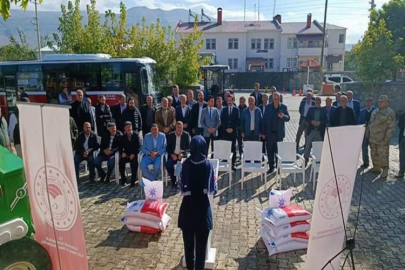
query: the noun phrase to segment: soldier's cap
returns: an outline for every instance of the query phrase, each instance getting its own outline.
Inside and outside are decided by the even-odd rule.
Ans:
[[[366,101],[373,101],[373,98],[372,97],[368,97],[367,96]]]
[[[128,126],[126,125],[131,125],[132,127],[132,123],[130,121],[126,121],[124,124],[124,127]]]
[[[116,126],[116,123],[114,122],[109,122],[107,125],[108,128],[115,126]]]
[[[389,101],[389,100],[387,95],[382,95],[379,97],[379,101]]]

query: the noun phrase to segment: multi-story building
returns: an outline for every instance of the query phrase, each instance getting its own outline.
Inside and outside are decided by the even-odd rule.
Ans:
[[[320,63],[323,33],[323,24],[316,20],[312,20],[312,15],[308,13],[306,22],[282,22],[282,15],[276,15],[272,21],[222,21],[222,8],[218,8],[217,15],[217,22],[198,22],[198,29],[204,32],[203,38],[205,42],[200,53],[215,53],[218,64],[230,65],[231,72],[240,71],[250,71],[256,67],[264,67],[264,71],[283,71],[287,69],[296,70],[301,62],[311,59]],[[325,32],[324,69],[330,71],[344,71],[344,60],[346,28],[327,23]],[[180,39],[180,35],[186,35],[193,32],[194,22],[179,22],[176,28],[176,38]]]

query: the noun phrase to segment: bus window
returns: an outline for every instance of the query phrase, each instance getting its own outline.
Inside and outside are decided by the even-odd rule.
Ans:
[[[18,84],[18,88],[23,87],[25,91],[43,91],[43,79],[42,72],[18,72],[17,75]]]
[[[17,94],[16,79],[15,75],[9,75],[5,74],[4,77],[5,86],[6,90],[6,101],[9,115],[15,110],[17,99]]]
[[[101,80],[102,90],[105,91],[117,91],[122,90],[121,84],[120,65],[119,63],[109,63],[107,64],[102,64],[101,67]]]
[[[132,97],[134,97],[135,101],[135,106],[138,107],[139,107],[139,102],[138,97],[139,99],[139,94],[137,88],[137,82],[136,78],[137,74],[135,73],[124,73],[125,85],[125,93],[127,97],[127,98]]]
[[[92,91],[100,91],[99,76],[99,72],[100,68],[99,64],[89,64],[85,63],[83,64],[77,64],[70,66],[69,70],[70,72],[69,85],[69,89],[72,91],[86,87],[87,90]]]

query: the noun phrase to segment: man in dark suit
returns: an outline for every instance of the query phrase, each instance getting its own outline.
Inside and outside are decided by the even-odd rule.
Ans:
[[[272,103],[273,101],[273,96],[272,96],[274,92],[277,92],[277,88],[274,86],[273,85],[270,89],[271,95],[270,94],[268,101],[269,99],[268,103]],[[280,93],[279,92],[280,96],[280,102],[283,103],[283,95]]]
[[[351,108],[346,106],[347,102],[347,97],[343,94],[340,98],[340,107],[336,108],[333,113],[330,126],[333,127],[351,125],[356,125],[356,120],[354,110]]]
[[[249,95],[252,96],[255,98],[255,106],[258,107],[262,104],[262,95],[259,91],[260,85],[259,83],[255,83],[254,86],[254,91]]]
[[[404,112],[400,114],[398,123],[399,131],[399,169],[398,174],[394,177],[399,178],[404,178],[405,168],[405,112]]]
[[[121,94],[119,103],[118,103],[111,108],[112,116],[117,126],[117,129],[121,131],[123,131],[123,123],[121,122],[121,118],[123,111],[127,108],[126,97],[124,94]]]
[[[107,127],[108,123],[112,121],[112,114],[110,109],[110,105],[106,104],[106,99],[105,95],[101,95],[99,99],[100,103],[96,105],[95,110],[96,119],[97,125],[97,132],[98,136],[103,137],[105,133],[106,134],[108,133],[107,131]]]
[[[240,158],[243,152],[243,143],[242,132],[241,123],[244,110],[245,109],[247,108],[246,104],[246,100],[244,96],[241,96],[239,99],[239,103],[238,107],[240,123],[238,127],[237,134],[238,150]]]
[[[83,131],[83,127],[85,122],[87,122],[91,123],[90,109],[88,104],[85,102],[83,102],[83,93],[81,90],[77,90],[76,93],[76,99],[75,101],[71,103],[70,114],[70,115],[75,121],[77,128],[78,126],[79,133]]]
[[[143,137],[148,133],[150,132],[150,129],[155,120],[156,107],[153,104],[153,97],[148,95],[146,99],[147,103],[142,106],[140,110],[142,120],[142,133]]]
[[[188,132],[190,131],[190,127],[189,125],[191,121],[191,109],[188,105],[187,107],[187,98],[184,94],[180,96],[180,105],[177,106],[175,110],[175,113],[176,121],[181,121],[183,124],[183,128]]]
[[[202,135],[203,133],[203,129],[201,125],[200,119],[201,119],[203,108],[204,110],[207,106],[207,102],[204,101],[204,93],[200,90],[197,95],[198,101],[197,103],[193,105],[191,112],[191,121],[190,125],[191,131],[193,136],[198,135]]]
[[[356,120],[359,116],[360,110],[360,102],[357,100],[353,99],[354,94],[353,93],[352,91],[347,91],[346,93],[348,101],[347,102],[346,106],[352,108],[354,111],[356,118]]]
[[[283,141],[285,134],[285,122],[288,122],[290,119],[287,106],[280,103],[280,94],[276,91],[273,95],[273,103],[268,104],[266,108],[265,114],[263,118],[263,135],[266,140],[267,148],[267,153],[269,164],[269,169],[268,173],[272,173],[274,170],[276,165],[275,160],[275,156],[278,152],[277,143]]]
[[[262,115],[264,115],[266,107],[269,101],[269,99],[268,95],[264,93],[263,95],[262,93],[262,105],[259,106],[260,112],[261,110]],[[266,146],[265,139],[261,138],[260,137],[260,141],[264,142],[263,143],[262,148],[262,153],[265,154],[266,152]],[[281,98],[281,93],[280,95],[280,100]]]
[[[222,114],[224,106],[223,105],[223,100],[221,96],[217,96],[216,98],[216,102],[215,106],[217,109],[218,115],[219,113],[219,118],[221,119]],[[222,122],[218,129],[218,134],[216,138],[214,139],[218,140],[221,140],[222,138]]]
[[[336,91],[336,99],[333,103],[332,105],[337,108],[341,106],[340,101],[341,95],[342,97],[342,92],[338,91],[337,93]],[[339,88],[340,90],[340,87]]]
[[[104,182],[109,183],[111,175],[115,165],[115,154],[118,150],[119,145],[119,141],[122,135],[121,131],[118,131],[115,122],[109,122],[108,125],[108,133],[104,134],[101,140],[100,148],[100,152],[95,160],[95,166],[97,170],[100,177],[100,182]],[[103,171],[102,165],[103,161],[107,161],[107,174]]]
[[[330,126],[331,118],[335,109],[337,108],[333,106],[332,105],[332,99],[329,97],[327,97],[325,102],[326,104],[323,108],[325,109],[327,114],[328,118],[327,126]]]
[[[305,119],[307,122],[306,139],[306,143],[304,155],[305,161],[307,163],[309,158],[312,146],[312,142],[317,141],[323,141],[327,122],[328,120],[326,109],[321,107],[321,103],[322,101],[320,97],[316,97],[315,102],[315,107],[309,108],[307,115]]]
[[[239,126],[240,119],[239,116],[239,112],[238,108],[234,105],[233,96],[228,94],[227,99],[227,104],[228,106],[224,108],[221,116],[222,136],[222,140],[232,141],[231,150],[233,154],[232,159],[232,170],[236,170],[235,168],[236,154],[236,148],[237,130]]]
[[[253,96],[249,96],[248,101],[248,108],[244,109],[241,115],[240,121],[241,135],[244,141],[258,141],[262,136],[262,129],[263,117],[260,109],[255,106],[255,99]]]
[[[313,94],[312,91],[307,91],[306,98],[300,102],[299,110],[300,116],[299,125],[296,136],[296,145],[297,151],[298,151],[301,138],[302,135],[307,128],[307,123],[305,120],[305,118],[310,107],[316,106],[315,105],[315,101],[311,98],[313,98]]]
[[[171,106],[174,108],[176,108],[179,104],[180,106],[180,100],[179,89],[178,85],[174,85],[172,88],[172,97],[173,101]]]
[[[132,126],[132,130],[138,133],[142,130],[142,120],[143,120],[140,113],[138,109],[135,105],[135,99],[131,96],[128,100],[128,105],[126,109],[122,112],[121,121],[121,123],[124,123],[128,121],[131,122]]]
[[[190,107],[191,110],[193,106],[193,105],[197,103],[196,99],[195,101],[194,98],[194,91],[190,89],[190,90],[187,91],[187,101],[186,103],[188,107]]]
[[[131,171],[131,187],[134,187],[137,178],[138,160],[138,155],[140,148],[140,139],[137,132],[134,132],[132,128],[132,122],[128,121],[124,123],[124,127],[125,133],[121,137],[119,147],[119,152],[120,156],[119,163],[119,169],[121,177],[120,184],[124,186],[126,184],[126,180],[125,171],[126,163],[130,163]]]
[[[91,129],[91,125],[88,121],[83,124],[83,130],[78,137],[75,143],[74,149],[75,153],[74,157],[74,161],[76,176],[76,180],[79,181],[79,165],[83,160],[87,160],[89,171],[89,178],[90,182],[94,182],[95,175],[94,160],[93,152],[99,149],[99,144],[97,136]]]
[[[377,109],[373,104],[373,100],[370,96],[369,98],[366,98],[366,107],[361,110],[358,116],[358,121],[356,122],[360,125],[365,125],[366,129],[366,131],[369,127],[369,125],[371,118],[371,116],[374,110]],[[363,162],[362,167],[364,168],[368,168],[369,166],[369,155],[368,151],[369,147],[369,138],[365,135],[363,140],[362,147],[362,156]]]
[[[171,179],[172,188],[176,188],[176,178],[174,174],[175,173],[174,166],[177,162],[181,162],[182,158],[186,156],[186,154],[189,150],[190,140],[191,140],[190,136],[188,132],[183,130],[183,124],[181,121],[177,121],[175,131],[171,132],[167,137],[167,149],[166,147],[168,157],[167,159],[166,168]]]

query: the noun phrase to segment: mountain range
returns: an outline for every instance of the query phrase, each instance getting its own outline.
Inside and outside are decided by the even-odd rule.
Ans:
[[[9,43],[9,35],[17,35],[17,29],[21,30],[25,33],[28,42],[30,46],[35,47],[37,43],[36,32],[34,23],[35,11],[24,11],[15,9],[17,10],[11,10],[12,16],[6,21],[0,21],[0,46]],[[154,23],[159,17],[163,26],[176,26],[179,20],[185,21],[189,20],[188,10],[182,9],[165,10],[159,9],[150,9],[146,7],[135,7],[127,9],[127,26],[129,27],[134,24],[141,23],[142,17],[146,18],[148,23]],[[39,11],[38,13],[41,37],[48,35],[51,37],[53,33],[58,33],[59,20],[57,19],[61,16],[61,12]],[[87,14],[84,10],[82,13],[83,18],[83,22],[87,23]],[[104,18],[104,14],[100,14],[102,22]]]

